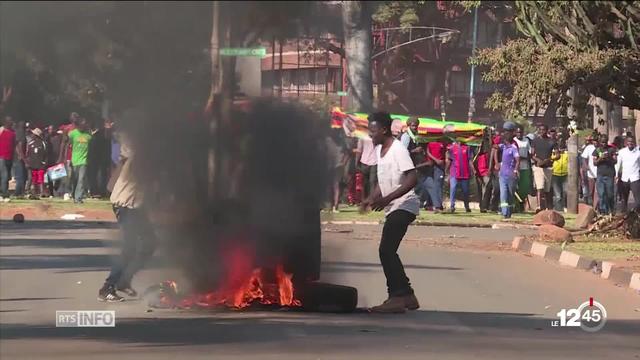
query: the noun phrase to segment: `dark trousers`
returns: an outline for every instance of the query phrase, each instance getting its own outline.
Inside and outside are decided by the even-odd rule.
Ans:
[[[133,277],[144,265],[152,256],[156,246],[156,238],[152,227],[144,211],[140,209],[122,208],[114,207],[114,212],[121,229],[123,238],[121,254],[119,258],[114,264],[108,277],[104,283],[110,286],[127,287],[131,285],[131,281]]]
[[[500,212],[500,191],[499,172],[494,170],[491,179],[491,194],[489,206],[489,210],[493,212]]]
[[[599,207],[598,209],[601,214],[605,214],[615,213],[615,203],[614,182],[614,178],[609,176],[602,176],[598,175],[596,181],[596,186],[597,192],[599,199]]]
[[[619,181],[619,192],[622,198],[622,211],[627,213],[628,207],[628,201],[630,192],[632,192],[634,197],[635,209],[640,209],[640,180],[632,182],[625,182]]]
[[[384,273],[387,280],[387,285],[389,296],[403,296],[413,294],[413,290],[407,277],[402,263],[397,253],[401,241],[406,233],[409,224],[415,220],[416,216],[408,211],[402,210],[396,210],[389,214],[386,218],[383,229],[381,242],[379,248],[379,254]]]
[[[566,193],[567,175],[559,176],[553,175],[552,180],[553,198],[554,210],[561,213],[563,213],[566,202]]]
[[[465,209],[469,209],[469,179],[457,179],[454,177],[450,177],[450,208],[455,210],[455,203],[456,191],[459,184],[461,188],[463,193],[463,200]]]
[[[73,167],[73,176],[72,176],[74,187],[74,199],[76,202],[81,201],[84,197],[86,189],[87,183],[87,165],[79,165]]]
[[[9,196],[8,184],[11,177],[12,160],[4,159],[0,159],[0,196],[7,197]]]
[[[480,210],[485,211],[489,210],[492,196],[493,194],[493,183],[491,175],[485,175],[487,176],[477,177],[476,180],[479,198]]]
[[[424,184],[426,191],[426,198],[430,199],[431,205],[437,209],[442,210],[443,208],[443,191],[444,177],[445,173],[443,169],[437,166],[433,166],[433,171],[431,175],[426,177]]]
[[[102,163],[95,161],[98,163],[96,164],[89,165],[88,169],[89,189],[92,196],[96,196],[105,197],[107,194],[107,183],[109,179],[110,168],[110,164],[107,162],[102,162]]]
[[[18,160],[14,162],[15,180],[16,178],[15,195],[18,196],[23,196],[25,193],[25,186],[27,182],[29,176],[24,161]]]
[[[49,179],[46,185],[48,189],[49,193],[49,196],[61,196],[64,194],[61,190],[62,186],[61,187],[62,181],[63,180],[53,180]]]

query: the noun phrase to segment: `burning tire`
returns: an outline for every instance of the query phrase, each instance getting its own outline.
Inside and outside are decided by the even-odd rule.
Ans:
[[[319,282],[308,282],[310,283],[301,284],[296,287],[296,295],[300,300],[302,304],[302,310],[316,312],[324,312],[343,313],[356,311],[358,299],[357,289],[353,287]]]

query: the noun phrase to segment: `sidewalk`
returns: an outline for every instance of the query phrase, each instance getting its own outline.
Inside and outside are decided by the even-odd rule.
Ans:
[[[509,227],[509,225],[523,225],[530,224],[535,213],[523,213],[513,214],[512,218],[508,221],[504,221],[501,215],[494,213],[480,213],[479,210],[474,210],[470,213],[458,210],[454,214],[448,213],[434,214],[433,212],[421,210],[419,215],[413,225],[434,226],[478,227],[489,228],[496,224],[504,225],[504,227]],[[360,214],[357,207],[339,207],[339,213],[332,213],[324,210],[321,214],[322,221],[331,224],[345,225],[348,224],[379,224],[384,222],[384,212],[371,212],[364,214]],[[572,214],[563,214],[566,221],[565,228],[572,228],[576,215]]]
[[[515,251],[521,252],[528,256],[536,256],[548,261],[573,268],[588,271],[601,278],[610,281],[617,286],[622,287],[629,288],[640,294],[640,271],[637,266],[637,261],[633,260],[626,264],[622,258],[608,261],[607,257],[598,256],[597,253],[591,253],[599,257],[585,256],[584,251],[578,250],[577,252],[571,247],[562,248],[556,244],[537,241],[519,236],[513,238],[512,247]],[[638,243],[631,243],[630,252],[637,247]]]

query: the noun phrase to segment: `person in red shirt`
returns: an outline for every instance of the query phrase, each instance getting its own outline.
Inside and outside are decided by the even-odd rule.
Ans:
[[[446,147],[443,141],[435,141],[427,144],[425,157],[427,162],[432,164],[432,170],[425,179],[425,186],[428,197],[429,197],[434,208],[434,213],[440,213],[443,209],[443,189],[445,169],[445,157]]]
[[[3,121],[3,125],[0,129],[0,197],[9,197],[8,188],[8,184],[11,172],[14,152],[16,135],[13,129],[13,121],[10,116],[6,116]]]
[[[462,188],[464,205],[467,213],[471,212],[469,205],[469,179],[473,178],[473,153],[470,147],[466,144],[455,140],[451,145],[448,146],[447,157],[446,163],[449,170],[450,196],[450,212],[455,213],[455,197],[458,184]]]
[[[489,210],[493,189],[492,176],[490,169],[490,162],[491,156],[492,142],[487,136],[484,140],[479,149],[479,153],[475,159],[474,164],[476,171],[476,181],[479,194],[480,212],[485,213]]]

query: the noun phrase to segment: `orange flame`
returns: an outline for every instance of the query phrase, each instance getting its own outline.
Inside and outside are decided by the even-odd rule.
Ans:
[[[273,305],[292,307],[298,307],[302,305],[299,299],[295,299],[292,275],[285,272],[282,265],[276,265],[275,276],[276,283],[266,283],[263,269],[259,268],[254,269],[250,274],[242,279],[241,273],[230,274],[227,284],[216,291],[203,294],[190,295],[178,300],[177,284],[173,281],[166,281],[164,291],[168,293],[161,296],[161,302],[164,306],[183,308],[191,308],[195,306],[207,308],[225,306],[237,309],[244,309],[254,304]]]

